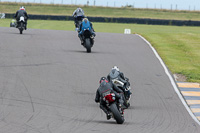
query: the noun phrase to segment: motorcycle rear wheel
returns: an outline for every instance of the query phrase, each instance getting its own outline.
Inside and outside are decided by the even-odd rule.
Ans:
[[[114,118],[118,124],[123,124],[124,120],[124,118],[120,113],[115,103],[114,103],[110,105],[110,110],[113,114]]]
[[[20,29],[19,27],[20,33],[21,35],[23,32],[23,27],[24,25],[22,21],[20,24]]]

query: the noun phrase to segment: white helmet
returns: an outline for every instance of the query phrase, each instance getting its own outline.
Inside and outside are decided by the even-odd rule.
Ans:
[[[119,71],[119,68],[116,66],[115,65],[112,69],[112,70],[116,69],[115,70]]]
[[[82,12],[82,9],[81,8],[77,8],[78,13],[79,12]]]
[[[26,7],[22,6],[21,5],[20,10],[24,10],[25,12],[25,8]]]

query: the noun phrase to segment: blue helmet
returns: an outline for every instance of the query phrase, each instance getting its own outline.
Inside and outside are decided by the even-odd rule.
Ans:
[[[81,21],[87,23],[89,20],[86,18],[85,18]]]

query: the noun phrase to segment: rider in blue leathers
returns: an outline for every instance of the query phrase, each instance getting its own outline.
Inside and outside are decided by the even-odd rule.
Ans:
[[[79,31],[78,37],[80,38],[82,46],[83,44],[83,33],[85,29],[87,29],[91,32],[92,36],[93,39],[96,35],[91,22],[86,18],[84,18],[79,28],[78,33]]]

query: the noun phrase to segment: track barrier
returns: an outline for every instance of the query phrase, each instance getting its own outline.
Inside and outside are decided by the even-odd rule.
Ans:
[[[182,20],[170,20],[158,19],[140,18],[117,18],[99,17],[88,17],[90,16],[86,17],[92,22],[99,22],[122,23],[128,23],[141,24],[158,25],[168,25],[185,26],[200,26],[200,21]],[[48,15],[31,15],[33,14],[29,15],[30,19],[37,20],[63,20],[72,21],[75,19],[71,16],[66,16]],[[13,18],[14,14],[9,13],[5,13],[5,17],[8,18]]]

